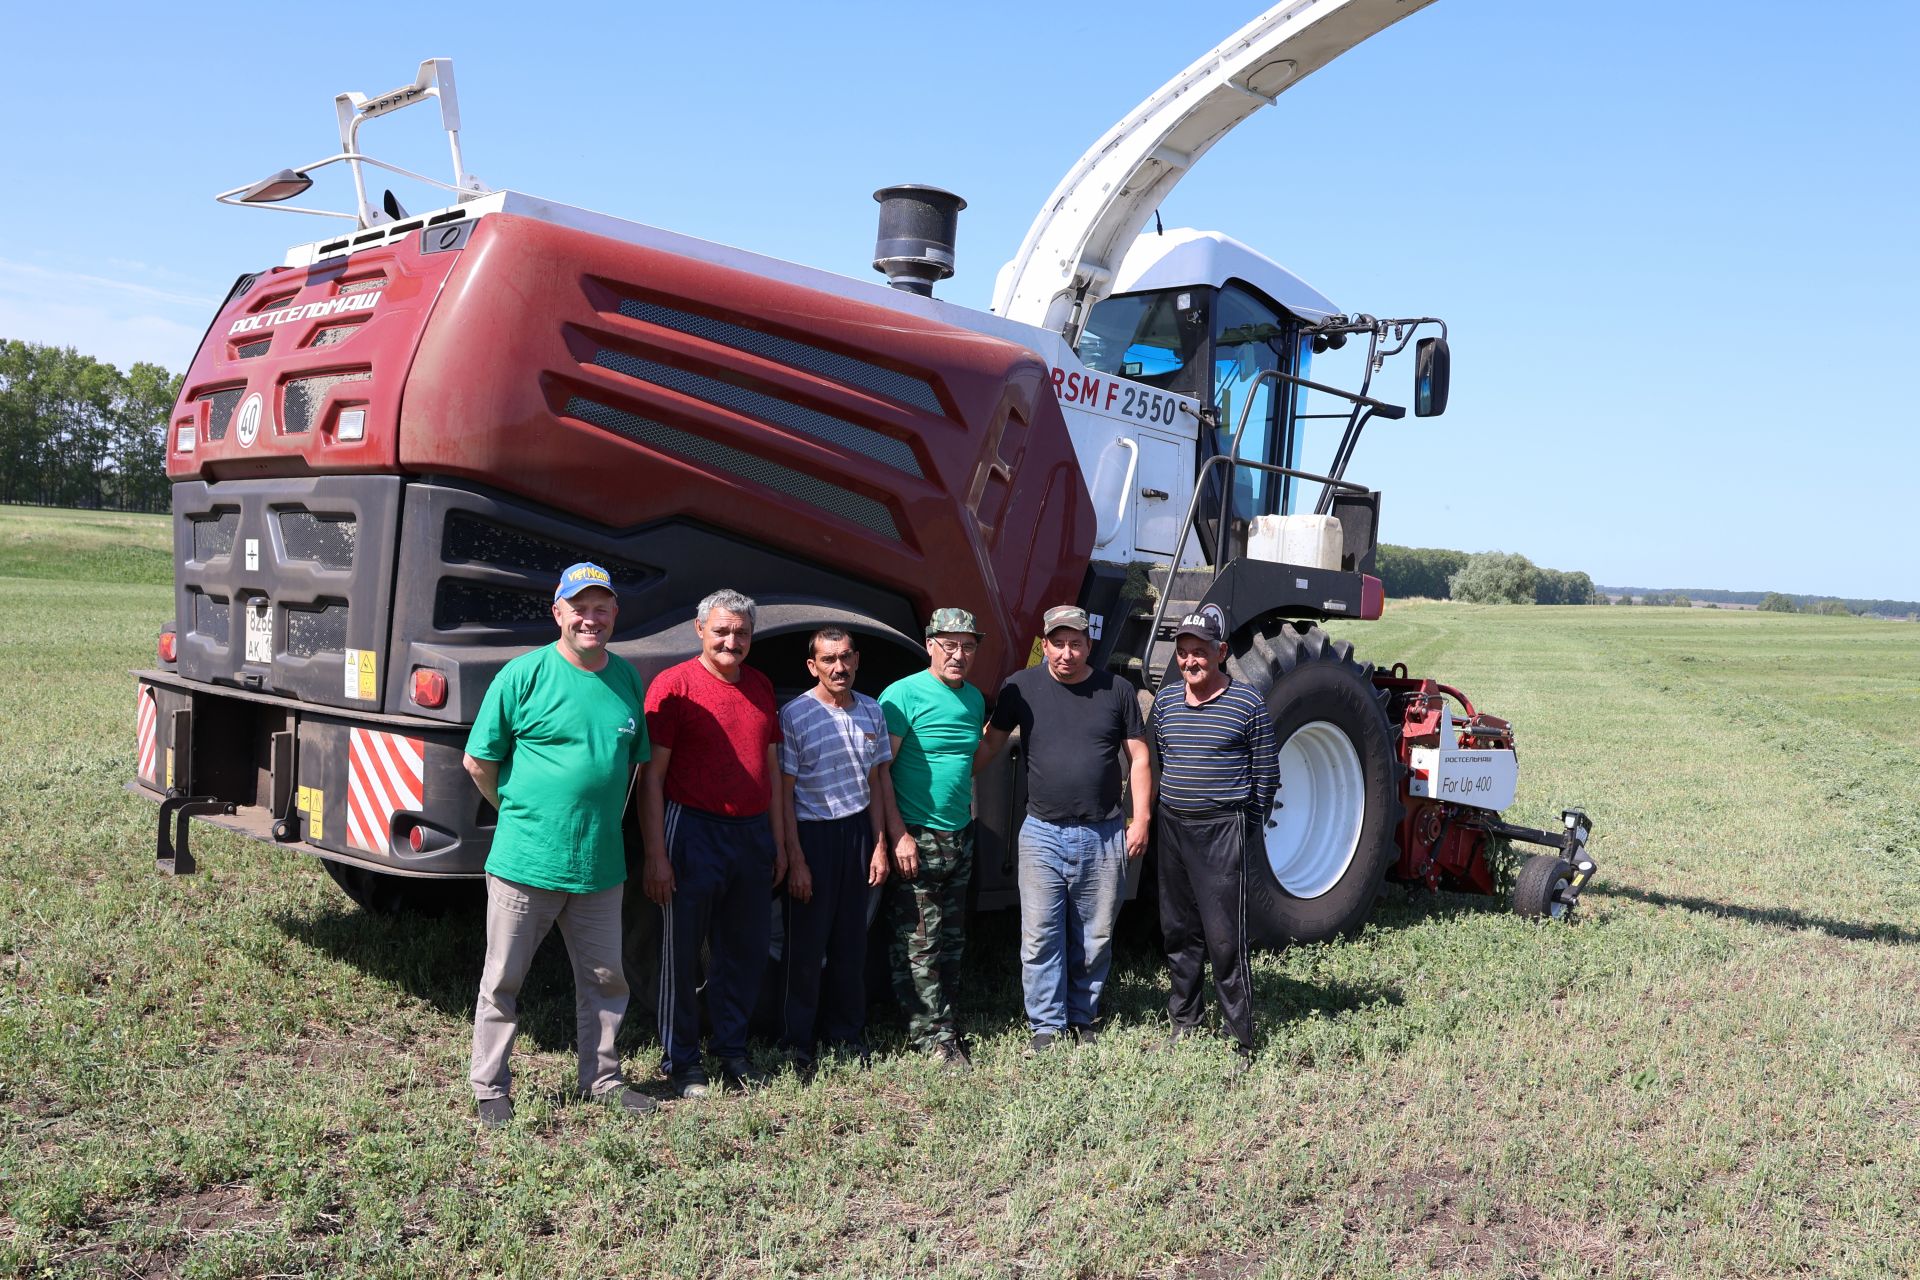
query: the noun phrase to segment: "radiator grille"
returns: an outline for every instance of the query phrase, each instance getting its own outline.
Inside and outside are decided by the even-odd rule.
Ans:
[[[695,462],[711,470],[735,475],[833,514],[897,543],[901,538],[890,511],[882,503],[845,488],[734,447],[578,396],[570,399],[562,412],[655,450]]]
[[[794,432],[824,441],[847,451],[867,456],[915,477],[923,476],[917,459],[908,443],[834,416],[756,391],[686,370],[609,349],[598,350],[593,363],[635,379],[651,383]]]
[[[310,658],[321,652],[343,652],[347,646],[349,609],[346,602],[324,600],[314,605],[289,605],[285,607],[286,627],[286,652],[289,657]]]
[[[379,288],[385,283],[385,275],[373,276],[342,283],[336,290],[336,296],[356,294]]]
[[[271,346],[271,339],[267,338],[243,344],[235,348],[236,357],[243,359],[253,358],[265,354]]]
[[[621,315],[793,366],[909,405],[934,415],[946,416],[932,385],[925,379],[802,342],[639,299],[621,299],[618,309]]]
[[[307,344],[309,348],[320,348],[339,344],[355,334],[359,328],[360,323],[329,326],[318,330]]]
[[[224,646],[230,641],[230,602],[201,592],[193,592],[193,632],[211,638]]]
[[[279,512],[282,542],[288,559],[316,562],[330,569],[344,570],[352,567],[358,523],[352,516],[321,514],[303,510]]]
[[[552,604],[550,592],[532,592],[448,577],[439,582],[435,596],[433,626],[438,631],[451,631],[468,624],[504,627],[544,624],[551,626]]]
[[[631,586],[656,575],[652,568],[490,521],[466,512],[454,511],[447,516],[442,539],[442,559],[449,563],[471,563],[523,571],[534,575],[555,576],[574,563],[589,559],[607,569],[619,586]]]
[[[231,554],[241,515],[236,509],[223,509],[213,513],[192,518],[193,557],[196,561],[205,562],[225,557]]]
[[[245,390],[244,386],[208,392],[196,398],[209,405],[206,437],[210,440],[220,440],[226,436],[233,414]]]
[[[368,371],[317,375],[289,382],[284,389],[282,431],[291,434],[305,433],[310,431],[317,413],[327,394],[335,387],[343,384],[368,380],[372,376]]]

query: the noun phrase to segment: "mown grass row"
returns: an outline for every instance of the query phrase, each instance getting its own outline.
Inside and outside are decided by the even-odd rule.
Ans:
[[[1161,1050],[1159,963],[1138,946],[1123,954],[1112,992],[1117,1028],[1096,1048],[1022,1061],[1012,922],[982,923],[965,1010],[979,1049],[973,1077],[943,1076],[883,1032],[876,1066],[626,1121],[569,1100],[571,996],[563,962],[549,950],[531,981],[519,1122],[500,1136],[476,1133],[464,1084],[466,1038],[480,956],[478,920],[386,921],[357,914],[310,863],[210,831],[198,839],[203,875],[166,881],[151,874],[151,810],[119,791],[131,768],[131,681],[170,605],[164,587],[96,584],[77,591],[15,576],[0,589],[0,1271],[57,1275],[460,1274],[1391,1275],[1890,1275],[1920,1270],[1916,906],[1920,666],[1910,630],[1892,624],[1743,614],[1415,606],[1352,633],[1367,655],[1439,674],[1521,727],[1522,791],[1513,816],[1544,825],[1573,802],[1594,814],[1602,873],[1573,928],[1530,926],[1483,899],[1393,893],[1358,940],[1261,958],[1256,974],[1264,1036],[1254,1073],[1230,1088],[1221,1052]],[[647,1028],[628,1028],[629,1070],[645,1079],[655,1053]]]

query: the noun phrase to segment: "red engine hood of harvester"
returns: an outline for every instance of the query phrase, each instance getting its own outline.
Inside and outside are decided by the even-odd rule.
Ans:
[[[898,591],[925,612],[947,604],[973,609],[989,633],[976,674],[984,684],[1023,664],[1045,607],[1078,597],[1096,522],[1045,363],[1024,347],[844,291],[774,280],[733,266],[504,213],[478,219],[460,250],[424,253],[418,235],[309,268],[269,271],[225,305],[189,371],[167,445],[173,479],[368,472],[461,478],[619,530],[677,519],[696,521]]]

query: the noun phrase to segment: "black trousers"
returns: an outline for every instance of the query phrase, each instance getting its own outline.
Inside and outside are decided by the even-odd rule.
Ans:
[[[1170,1016],[1176,1030],[1199,1027],[1204,1015],[1203,964],[1211,962],[1224,1028],[1243,1050],[1251,1051],[1253,1044],[1252,998],[1245,921],[1245,878],[1249,858],[1262,833],[1254,817],[1242,811],[1216,816],[1183,815],[1162,806],[1157,851],[1160,916],[1171,979]]]
[[[783,1047],[811,1053],[817,1037],[832,1045],[859,1046],[863,1041],[866,1002],[864,976],[867,928],[868,874],[874,839],[868,810],[844,818],[826,821],[797,821],[799,838],[813,882],[812,899],[804,904],[784,896],[786,974],[781,1041]]]

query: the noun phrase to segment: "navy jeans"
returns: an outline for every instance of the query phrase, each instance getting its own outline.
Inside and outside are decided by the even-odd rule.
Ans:
[[[1111,966],[1111,937],[1126,882],[1125,820],[1118,818],[1098,823],[1058,825],[1028,816],[1018,836],[1018,878],[1022,925],[1022,975],[1027,1015],[1033,1032],[1060,1033],[1070,1026],[1090,1026],[1098,1019],[1100,996]]]

